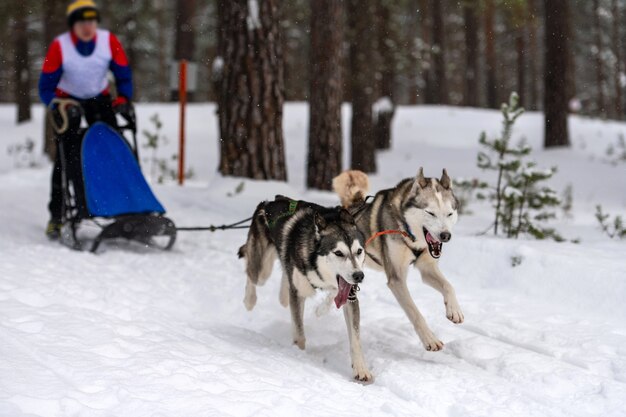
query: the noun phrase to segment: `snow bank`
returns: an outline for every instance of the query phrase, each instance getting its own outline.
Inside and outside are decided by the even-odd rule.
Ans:
[[[245,239],[245,231],[181,234],[173,252],[163,253],[128,244],[104,247],[99,255],[80,253],[47,242],[43,235],[50,166],[43,158],[36,158],[41,168],[16,168],[12,157],[0,151],[0,342],[0,416],[332,416],[623,416],[626,411],[626,281],[625,242],[610,241],[598,231],[592,212],[598,202],[609,212],[625,215],[626,174],[624,166],[613,166],[602,161],[604,151],[626,128],[625,124],[571,118],[573,149],[537,152],[534,156],[542,166],[560,166],[553,183],[557,189],[573,183],[574,205],[572,216],[554,225],[568,238],[580,237],[581,244],[507,240],[478,234],[493,221],[487,205],[473,203],[470,216],[462,216],[450,242],[444,245],[440,268],[455,287],[467,322],[455,326],[446,319],[440,295],[420,282],[417,271],[410,271],[409,286],[430,327],[446,344],[442,352],[426,352],[387,287],[383,274],[368,270],[359,295],[362,308],[361,333],[365,356],[377,380],[367,387],[350,381],[349,348],[342,313],[334,309],[318,319],[315,314],[318,298],[308,302],[305,314],[307,351],[301,352],[291,344],[289,312],[278,304],[279,268],[259,291],[259,302],[251,314],[242,304],[245,281],[242,262],[234,255]],[[198,175],[184,187],[168,184],[153,187],[170,215],[181,226],[220,224],[249,217],[258,202],[279,193],[329,204],[338,203],[331,193],[304,190],[304,163],[308,122],[305,104],[288,103],[284,120],[289,183],[245,181],[241,193],[234,192],[242,180],[217,176],[218,146],[214,105],[191,105],[188,116],[188,161]],[[479,131],[498,134],[501,116],[495,111],[441,107],[398,107],[394,121],[393,150],[378,155],[379,174],[372,177],[372,190],[391,186],[424,166],[427,176],[439,175],[445,166],[452,176],[484,177],[475,164]],[[1,147],[33,139],[40,146],[42,108],[35,108],[35,122],[15,127],[13,107],[0,106]],[[174,104],[138,105],[139,127],[149,130],[148,117],[159,112],[170,142],[160,156],[176,152],[177,110]],[[513,140],[523,137],[537,149],[541,141],[541,115],[529,112],[521,117]]]

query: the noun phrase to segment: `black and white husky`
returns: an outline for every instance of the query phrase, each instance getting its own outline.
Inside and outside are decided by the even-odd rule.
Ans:
[[[278,195],[274,201],[260,203],[254,213],[246,242],[239,250],[239,257],[246,260],[247,281],[244,302],[247,309],[251,311],[257,302],[256,286],[264,284],[270,275],[276,258],[280,260],[283,271],[279,300],[283,306],[289,305],[291,312],[294,343],[301,349],[305,349],[305,338],[303,324],[303,313],[306,298],[315,294],[318,289],[336,293],[334,300],[337,308],[343,307],[349,338],[354,379],[366,382],[371,380],[372,376],[365,363],[360,344],[360,311],[356,293],[358,286],[364,279],[363,266],[365,258],[363,234],[359,231],[353,218],[348,211],[340,207],[328,208],[302,201],[293,200]]]
[[[388,281],[388,286],[412,323],[425,348],[430,351],[442,350],[443,343],[433,334],[411,297],[407,285],[407,276],[410,264],[415,266],[420,272],[423,282],[434,288],[443,295],[447,318],[455,323],[462,323],[464,319],[453,286],[445,279],[438,266],[438,259],[441,255],[443,243],[451,239],[453,226],[457,220],[457,209],[458,203],[451,188],[451,182],[445,168],[440,179],[424,177],[421,167],[416,177],[404,179],[393,188],[379,191],[371,202],[364,201],[370,184],[365,173],[358,171],[346,171],[333,179],[333,187],[342,200],[342,205],[354,213],[359,230],[368,238],[366,249],[366,266],[385,271]]]

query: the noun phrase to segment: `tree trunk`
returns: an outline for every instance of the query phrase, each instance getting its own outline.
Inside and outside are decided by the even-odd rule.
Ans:
[[[194,57],[195,45],[194,19],[196,11],[196,0],[177,0],[176,7],[174,60],[178,61],[184,59],[188,61],[193,61]],[[178,90],[172,91],[172,101],[178,101]],[[193,102],[193,93],[187,92],[187,99]]]
[[[14,26],[14,31],[15,59],[14,63],[15,67],[15,99],[17,106],[17,124],[31,119],[30,79],[28,49],[27,6],[26,1],[19,1],[15,3]]]
[[[374,75],[374,69],[372,64],[374,41],[372,27],[374,22],[373,15],[373,0],[349,0],[348,20],[351,33],[350,58],[350,85],[352,100],[351,145],[351,168],[371,173],[376,171],[375,148],[372,114]]]
[[[377,103],[374,107],[374,132],[376,145],[376,149],[389,149],[391,146],[391,125],[395,109],[394,96],[395,69],[396,63],[394,53],[397,47],[397,42],[393,26],[391,23],[391,15],[390,4],[383,0],[376,0],[377,22],[376,28],[378,37],[377,47],[380,65],[380,76],[378,92],[379,98]]]
[[[615,63],[615,67],[613,72],[615,93],[614,102],[614,118],[620,120],[623,118],[622,102],[622,87],[620,77],[621,79],[622,67],[622,54],[620,42],[620,26],[621,16],[617,0],[612,0],[611,5],[611,12],[613,21],[612,24],[612,47],[616,58]]]
[[[433,45],[432,45],[434,69],[434,82],[435,84],[434,91],[436,95],[435,100],[436,104],[448,104],[449,102],[445,60],[445,26],[442,7],[441,0],[432,0],[431,6],[433,21]]]
[[[491,108],[499,108],[499,100],[498,95],[499,91],[497,79],[496,68],[497,62],[496,58],[494,21],[495,17],[495,5],[494,0],[486,0],[485,19],[485,36],[486,48],[485,52],[486,56],[486,79],[487,101],[487,106]]]
[[[43,21],[44,43],[47,48],[58,35],[67,30],[67,25],[65,15],[66,2],[63,0],[47,0],[43,2]],[[43,150],[51,162],[55,160],[56,154],[55,133],[49,121],[48,117],[44,117],[44,143]]]
[[[424,61],[421,65],[423,77],[423,93],[422,93],[425,104],[432,104],[436,103],[433,78],[434,80],[433,72],[434,62],[432,51],[432,28],[430,0],[418,0],[419,4],[422,41],[424,45],[422,60]]]
[[[525,30],[524,25],[521,25],[517,30],[515,41],[517,60],[517,76],[516,89],[520,99],[520,104],[522,107],[526,107],[528,102],[526,95],[526,80],[525,39]]]
[[[224,0],[221,5],[221,27],[223,50],[223,77],[220,83],[220,102],[219,114],[221,151],[220,172],[224,175],[228,175],[260,179],[287,180],[284,152],[282,125],[282,112],[284,97],[283,72],[283,63],[278,24],[278,0]]]
[[[568,38],[569,11],[568,0],[544,0],[545,8],[545,25],[546,41],[544,78],[544,101],[545,123],[545,134],[544,143],[545,147],[569,146],[569,140],[567,120],[568,112],[568,89],[567,82],[570,70],[568,56],[569,51]]]
[[[416,105],[418,101],[419,89],[418,76],[420,72],[420,65],[418,60],[419,54],[417,29],[419,24],[421,13],[418,12],[419,6],[419,0],[411,0],[407,2],[407,8],[405,12],[408,17],[408,23],[406,26],[406,47],[408,55],[407,61],[409,66],[408,75],[408,105]]]
[[[159,101],[165,102],[168,98],[168,93],[170,88],[169,83],[169,76],[165,45],[166,45],[167,28],[166,13],[167,13],[165,0],[158,0],[155,2],[156,12],[156,17],[158,44],[158,66],[159,70],[158,77],[158,86],[159,84],[158,93]]]
[[[342,75],[343,15],[343,2],[336,0],[311,0],[311,32],[310,61],[311,69],[309,101],[309,112],[310,116],[307,173],[307,187],[312,188],[330,190],[333,178],[342,171],[342,141],[341,118],[342,90]]]
[[[530,96],[528,101],[530,110],[536,110],[539,108],[540,98],[539,90],[540,80],[540,72],[539,67],[540,57],[538,45],[538,17],[537,0],[529,0],[528,4],[530,17],[529,28],[529,92]]]
[[[477,5],[477,1],[467,1],[463,3],[464,23],[466,58],[465,83],[464,94],[464,106],[478,107],[478,87],[477,83],[478,65],[478,42],[476,9]]]
[[[598,94],[597,99],[598,113],[603,116],[606,116],[606,104],[604,92],[604,88],[605,78],[602,57],[603,46],[602,35],[602,29],[600,21],[599,10],[600,7],[599,0],[593,0],[593,12],[594,40],[597,51],[595,55],[596,69],[596,89]]]

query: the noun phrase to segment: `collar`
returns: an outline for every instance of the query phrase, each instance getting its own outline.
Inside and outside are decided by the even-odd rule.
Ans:
[[[88,41],[83,41],[79,39],[73,31],[71,31],[70,34],[72,42],[79,54],[86,57],[91,55],[95,49],[97,38],[97,33],[92,40]]]

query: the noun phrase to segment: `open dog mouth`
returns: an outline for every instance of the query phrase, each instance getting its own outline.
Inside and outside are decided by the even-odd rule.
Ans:
[[[349,283],[339,275],[337,275],[338,289],[336,297],[334,299],[337,309],[341,308],[348,300],[353,292],[353,287],[357,286]]]
[[[443,243],[433,237],[427,229],[423,227],[423,231],[428,247],[429,251],[432,257],[436,259],[441,256],[442,248]]]

